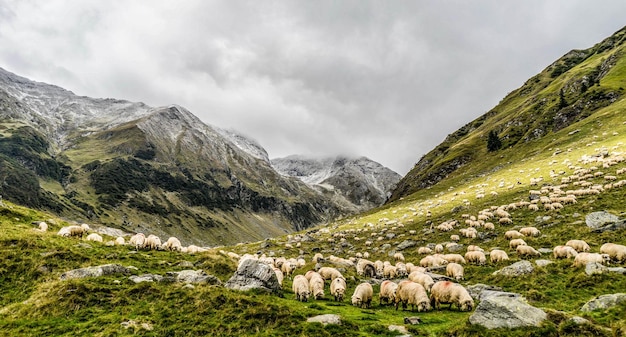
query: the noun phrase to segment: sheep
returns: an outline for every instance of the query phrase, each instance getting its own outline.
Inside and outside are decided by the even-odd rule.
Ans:
[[[99,234],[93,233],[91,234],[89,234],[86,238],[87,241],[102,242],[103,242],[103,238]]]
[[[343,297],[344,297],[347,286],[346,284],[346,280],[342,277],[333,278],[330,284],[330,292],[332,296],[333,294],[335,301],[343,302]]]
[[[439,281],[432,287],[430,297],[432,306],[438,310],[439,310],[442,303],[450,305],[455,304],[460,311],[469,311],[473,310],[474,302],[472,298],[464,287],[458,284],[448,281]]]
[[[183,247],[181,251],[181,252],[186,253],[193,254],[203,252],[207,251],[206,250],[206,249],[199,247],[195,245],[190,245],[187,247]]]
[[[485,250],[480,247],[476,245],[468,245],[467,249],[468,253],[470,251],[476,251],[485,252],[483,251]]]
[[[138,233],[134,235],[129,239],[129,244],[134,245],[136,250],[144,246],[144,243],[146,238],[144,234],[142,233]]]
[[[375,269],[377,277],[381,278],[383,277],[384,269],[384,264],[382,261],[378,260],[374,262]]]
[[[313,270],[308,270],[310,271],[307,271],[304,275],[307,280],[307,281],[311,282],[310,281],[314,274],[318,274],[319,275],[319,273],[317,273],[317,272]]]
[[[324,296],[324,280],[319,273],[314,273],[311,277],[309,281],[309,286],[310,294],[317,300],[322,299]]]
[[[42,232],[46,232],[48,229],[48,225],[47,223],[42,221],[38,223],[38,230]]]
[[[396,252],[393,257],[396,261],[400,261],[404,262],[405,260],[404,255],[400,252]]]
[[[460,239],[459,235],[454,234],[456,235],[451,235],[450,238],[451,241],[456,242],[460,241]]]
[[[397,277],[397,269],[395,266],[389,265],[385,265],[383,271],[383,277],[389,279],[393,279]]]
[[[460,280],[464,280],[464,267],[457,263],[449,263],[446,267],[446,275],[460,281]]]
[[[602,245],[600,249],[600,253],[605,254],[609,254],[610,258],[620,263],[626,261],[626,246],[612,243],[606,243]]]
[[[151,250],[155,250],[161,248],[162,243],[159,237],[155,235],[151,234],[145,239],[143,247]]]
[[[535,227],[524,227],[519,230],[519,232],[522,234],[526,236],[538,236],[541,234],[539,230]]]
[[[516,247],[516,251],[517,253],[520,257],[525,256],[541,256],[541,253],[540,253],[532,247],[530,246],[524,245],[520,245]]]
[[[427,274],[424,272],[417,271],[410,274],[409,273],[408,279],[414,282],[421,284],[426,290],[430,291],[434,283],[434,281],[431,276]]]
[[[427,254],[431,254],[432,252],[432,250],[430,248],[426,247],[419,247],[417,253],[420,254],[426,255]]]
[[[396,273],[398,277],[406,277],[408,274],[406,264],[405,264],[402,262],[397,262],[395,266],[396,268]]]
[[[69,237],[78,236],[82,237],[87,231],[86,227],[82,226],[75,225],[71,225],[71,226],[64,227],[60,229],[60,231],[56,234],[65,237]]]
[[[511,249],[515,249],[519,246],[523,245],[527,245],[527,243],[522,239],[514,239],[509,242],[509,245]]]
[[[514,239],[518,239],[524,237],[524,235],[518,231],[516,230],[510,230],[505,232],[505,239],[509,240]]]
[[[509,260],[509,258],[506,252],[502,250],[496,249],[495,249],[490,252],[490,259],[491,263],[496,263]]]
[[[430,255],[425,257],[420,260],[420,266],[425,268],[430,267],[435,267],[447,264],[448,262],[440,256],[438,256]]]
[[[483,226],[485,230],[495,230],[495,226],[492,222],[488,222],[483,225]]]
[[[125,245],[126,243],[124,238],[120,236],[119,236],[115,239],[114,244],[117,245]]]
[[[581,240],[571,240],[567,241],[566,246],[569,246],[573,248],[578,252],[588,252],[590,251],[590,247],[585,241]]]
[[[182,245],[180,241],[180,240],[175,237],[169,237],[167,241],[163,244],[163,249],[171,251],[179,251],[179,253],[182,249]]]
[[[356,265],[356,270],[358,275],[362,276],[366,276],[373,277],[375,276],[376,269],[374,263],[366,259],[359,259]],[[371,271],[369,267],[366,266],[371,266]],[[367,269],[367,274],[366,272]]]
[[[465,264],[466,262],[462,255],[458,254],[446,254],[442,256],[448,263],[452,263],[452,262],[460,264]]]
[[[303,302],[308,302],[309,297],[310,293],[308,280],[302,275],[296,275],[293,280],[292,289],[296,297],[296,300]]]
[[[394,282],[389,280],[386,280],[381,283],[380,287],[379,298],[379,304],[382,305],[384,300],[385,303],[395,303],[396,297],[396,293],[398,286],[399,285]]]
[[[314,263],[319,263],[324,261],[324,258],[322,254],[321,253],[317,253],[313,256],[312,261]]]
[[[574,259],[573,267],[577,267],[584,266],[588,263],[592,262],[596,262],[602,264],[608,263],[610,260],[610,256],[607,254],[589,253],[583,252],[579,252]]]
[[[368,308],[370,307],[373,295],[373,289],[370,283],[361,283],[356,287],[354,292],[351,298],[352,305],[357,306],[363,308]]]
[[[411,304],[411,310],[415,310],[416,306],[418,312],[428,311],[431,310],[430,302],[428,297],[426,291],[422,285],[418,283],[410,281],[403,281],[398,284],[397,292],[396,290],[395,307],[397,311],[398,306],[401,302],[403,310],[406,310],[407,304]]]
[[[484,253],[479,251],[470,251],[465,254],[465,258],[467,262],[471,264],[484,265],[486,262],[486,258]]]
[[[575,258],[578,253],[575,249],[569,246],[564,246],[560,245],[553,248],[553,255],[555,259],[566,258]]]
[[[434,249],[435,253],[442,253],[444,250],[443,245],[439,244],[437,244]]]
[[[281,266],[281,270],[285,276],[291,276],[291,275],[294,271],[296,269],[295,264],[294,264],[290,261],[285,261]]]
[[[318,270],[318,272],[322,277],[325,280],[333,280],[338,277],[343,278],[343,275],[336,268],[330,267],[323,267]]]

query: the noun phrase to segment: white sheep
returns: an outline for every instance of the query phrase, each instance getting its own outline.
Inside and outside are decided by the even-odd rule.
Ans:
[[[344,278],[342,277],[338,277],[334,279],[333,279],[330,284],[330,289],[331,295],[333,295],[336,301],[342,302],[347,288],[346,282]]]
[[[525,256],[536,256],[538,257],[542,255],[537,250],[530,246],[524,245],[520,245],[516,247],[516,251],[517,253],[520,257]]]
[[[309,281],[309,286],[310,294],[317,300],[321,300],[324,296],[324,280],[319,273],[314,273],[311,277]]]
[[[427,254],[431,254],[432,252],[432,250],[430,248],[426,247],[419,247],[418,250],[418,254],[426,255]]]
[[[486,262],[486,257],[484,253],[479,251],[470,251],[465,254],[465,258],[468,263],[473,264],[480,265],[484,265]]]
[[[64,227],[60,229],[60,231],[56,234],[65,237],[69,237],[78,236],[82,237],[87,231],[88,229],[83,226],[73,225],[65,227]]]
[[[491,263],[496,263],[509,260],[509,258],[506,252],[502,250],[496,249],[495,249],[490,252],[490,259]]]
[[[446,275],[457,280],[464,280],[464,269],[462,265],[452,262],[454,263],[449,263],[446,267]]]
[[[397,269],[395,266],[389,265],[385,265],[383,271],[383,277],[389,279],[393,279],[397,277],[398,276]]]
[[[451,241],[456,242],[460,241],[460,239],[459,235],[453,234],[455,235],[451,235],[450,238]]]
[[[351,298],[352,305],[357,306],[363,308],[369,308],[373,297],[373,289],[370,283],[361,283],[356,287],[354,292]]]
[[[448,263],[446,260],[441,257],[441,255],[428,255],[420,260],[420,266],[425,268],[430,267],[435,267],[444,265]]]
[[[520,238],[521,239],[514,239],[509,242],[509,245],[511,249],[515,249],[519,246],[523,245],[527,245],[527,244],[524,240]]]
[[[94,233],[90,233],[86,238],[87,241],[102,242],[103,242],[103,237],[98,234]]]
[[[485,250],[480,247],[476,245],[468,245],[467,249],[468,253],[470,251],[476,251],[485,252],[483,251]]]
[[[47,223],[42,221],[38,223],[38,230],[42,232],[46,232],[48,229],[48,225]]]
[[[303,302],[307,302],[310,296],[309,283],[306,278],[302,275],[296,275],[293,280],[292,289],[296,297],[296,300]]]
[[[145,236],[143,233],[138,233],[134,235],[129,239],[129,244],[135,246],[135,249],[138,249],[143,247],[145,242],[146,237]]]
[[[382,306],[383,302],[388,303],[395,303],[396,293],[398,286],[399,285],[394,282],[389,280],[386,280],[381,283],[380,287],[379,296],[379,304]]]
[[[409,273],[408,279],[414,282],[421,284],[426,290],[430,291],[430,290],[434,284],[435,283],[431,276],[427,274],[424,272],[417,271],[410,274]]]
[[[161,241],[159,237],[153,234],[151,234],[145,239],[143,248],[151,250],[155,250],[160,249],[162,245]]]
[[[610,256],[607,254],[590,253],[584,252],[580,252],[574,259],[573,267],[577,267],[584,266],[588,263],[592,262],[596,262],[602,264],[607,264],[610,260]]]
[[[609,254],[610,258],[620,263],[626,261],[626,246],[612,243],[606,243],[602,245],[600,249],[600,253],[605,254]]]
[[[472,298],[464,287],[458,284],[448,281],[438,281],[432,288],[430,297],[432,306],[439,310],[441,304],[455,304],[460,311],[469,311],[473,310],[474,302]]]
[[[393,257],[396,261],[400,261],[404,262],[405,260],[404,255],[400,252],[396,252]]]
[[[443,253],[444,249],[443,245],[439,244],[438,244],[436,245],[435,246],[435,250],[434,248],[435,253]]]
[[[182,245],[179,239],[175,237],[169,237],[167,241],[163,244],[163,249],[171,251],[178,251],[178,252],[182,251]]]
[[[505,232],[505,239],[509,240],[523,238],[524,236],[523,234],[516,230],[510,230]]]
[[[323,267],[318,270],[318,272],[322,277],[325,280],[333,280],[336,278],[343,278],[343,275],[336,268],[330,267]]]
[[[581,240],[571,240],[567,241],[566,246],[569,246],[573,248],[578,252],[588,252],[590,251],[590,247],[585,241]]]
[[[452,262],[460,264],[465,264],[466,262],[466,261],[462,255],[458,254],[446,254],[442,256],[448,263],[452,263]]]
[[[519,232],[522,234],[526,236],[538,236],[542,233],[535,227],[524,227],[519,230]]]
[[[125,245],[125,243],[126,243],[124,238],[120,236],[119,236],[115,239],[114,244],[117,245]]]
[[[412,305],[411,306],[411,310],[415,310],[416,306],[418,312],[428,311],[432,309],[425,288],[421,284],[411,281],[403,281],[398,284],[398,287],[396,293],[395,305],[396,311],[398,308],[398,306],[401,302],[403,310],[406,309],[408,304]]]
[[[575,249],[569,246],[566,246],[560,245],[553,248],[553,255],[555,259],[566,258],[575,258],[578,253]]]

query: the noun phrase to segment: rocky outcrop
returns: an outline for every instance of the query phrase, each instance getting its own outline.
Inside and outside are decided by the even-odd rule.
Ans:
[[[618,293],[614,294],[608,294],[599,296],[593,299],[586,303],[581,307],[580,311],[587,312],[598,310],[605,310],[618,305],[621,303],[626,302],[626,293]]]
[[[308,318],[306,322],[312,323],[316,323],[314,322],[321,323],[322,325],[333,324],[340,325],[341,323],[341,318],[339,315],[331,314],[323,314],[325,315],[320,315]]]
[[[76,279],[92,277],[98,277],[112,275],[127,275],[131,273],[131,270],[118,264],[108,264],[104,265],[82,268],[68,271],[62,274],[59,279],[63,280]]]
[[[514,328],[538,326],[547,318],[546,312],[530,305],[518,294],[511,293],[495,292],[488,296],[483,298],[474,312],[469,319],[470,323],[476,325],[480,325],[489,329],[504,328]]]
[[[243,262],[231,278],[225,283],[225,287],[236,290],[245,291],[255,289],[259,289],[271,292],[279,292],[281,288],[275,273],[271,267],[261,262],[252,259],[248,259]]]
[[[595,232],[601,232],[613,230],[626,227],[626,222],[618,217],[608,212],[604,211],[590,213],[586,216],[585,221],[586,225],[590,228]]]
[[[523,260],[525,261],[520,261],[513,264],[509,266],[503,268],[493,273],[493,275],[500,275],[514,277],[530,274],[535,270],[531,262]]]

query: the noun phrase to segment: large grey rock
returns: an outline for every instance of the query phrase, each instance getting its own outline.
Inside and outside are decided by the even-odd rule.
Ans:
[[[414,241],[410,240],[406,240],[404,241],[398,245],[396,249],[400,251],[406,249],[411,248],[417,245],[418,244]]]
[[[511,265],[494,272],[493,275],[513,276],[514,277],[530,274],[535,270],[531,262],[524,260],[515,263]]]
[[[252,259],[248,259],[243,262],[231,278],[226,282],[225,286],[230,289],[245,291],[253,289],[260,289],[272,292],[278,292],[281,288],[275,273],[271,267],[261,262]]]
[[[481,295],[484,291],[502,291],[502,288],[494,286],[482,284],[474,284],[476,285],[471,285],[466,287],[467,290],[471,297],[475,300],[479,300],[479,299]]]
[[[540,259],[541,260],[536,260],[535,263],[538,267],[544,267],[550,264],[554,263],[554,262],[550,260],[546,260]]]
[[[599,296],[595,298],[584,304],[580,310],[584,312],[588,312],[596,310],[605,310],[615,306],[623,302],[626,302],[626,293],[618,293],[614,294],[608,294]]]
[[[599,263],[595,262],[590,262],[586,264],[585,268],[585,272],[587,275],[602,274],[606,273],[609,271],[607,267]]]
[[[547,318],[547,314],[542,310],[527,304],[523,298],[519,296],[490,296],[483,299],[479,304],[474,313],[470,316],[469,320],[471,324],[480,325],[489,329],[502,328],[513,328],[538,326]]]
[[[330,324],[334,324],[338,325],[341,324],[341,318],[339,315],[331,314],[323,314],[325,315],[320,315],[308,318],[307,321],[308,323],[316,322],[320,323],[324,325]]]
[[[221,285],[221,281],[214,276],[209,274],[202,270],[185,270],[177,272],[167,272],[167,275],[171,277],[177,282],[186,283],[201,284]]]
[[[591,213],[586,216],[585,221],[587,226],[593,229],[597,229],[604,226],[618,222],[620,219],[616,216],[612,214],[605,211],[601,211],[599,212],[595,212]]]
[[[130,269],[122,266],[118,264],[108,264],[106,265],[96,266],[77,269],[68,271],[62,274],[60,277],[61,280],[76,279],[91,277],[98,277],[110,275],[115,275],[122,274],[127,275],[131,273]]]
[[[135,283],[150,282],[162,282],[164,278],[163,276],[154,274],[145,274],[141,275],[136,275],[129,277],[130,280]]]

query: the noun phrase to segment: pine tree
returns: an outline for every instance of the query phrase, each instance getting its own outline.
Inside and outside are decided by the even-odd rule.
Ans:
[[[502,146],[502,145],[501,141],[496,132],[492,130],[492,131],[489,132],[487,142],[487,148],[489,152],[493,152],[499,150]]]

